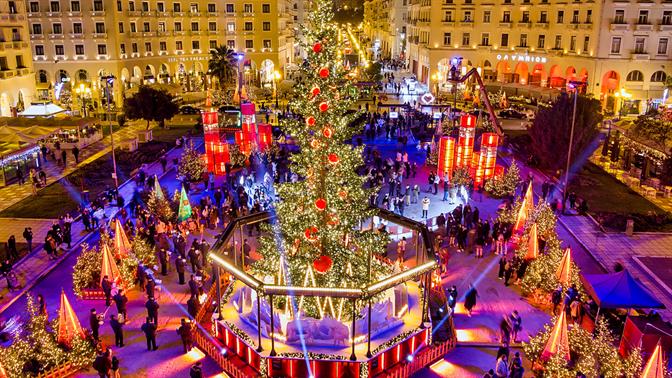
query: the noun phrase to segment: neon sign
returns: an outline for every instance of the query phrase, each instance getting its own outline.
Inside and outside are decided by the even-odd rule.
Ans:
[[[497,54],[496,59],[499,60],[509,61],[507,60],[522,62],[527,62],[546,63],[547,59],[546,57],[526,55],[516,54]]]

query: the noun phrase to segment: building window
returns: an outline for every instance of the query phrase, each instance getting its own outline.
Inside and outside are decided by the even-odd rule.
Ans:
[[[227,31],[232,33],[235,32],[236,29],[235,24],[236,26],[235,22],[228,22],[227,25]]]
[[[150,23],[148,22],[144,22],[143,25],[143,31],[146,32],[150,32]]]
[[[614,24],[624,24],[625,22],[625,11],[623,10],[616,10],[615,13],[614,20]]]
[[[264,23],[263,21],[262,27],[263,31],[271,31],[271,23],[267,21],[265,21]]]
[[[646,49],[645,50],[645,45],[646,39],[643,37],[639,37],[635,38],[635,53],[638,54],[644,54]]]
[[[39,3],[37,2],[30,2],[30,12],[32,13],[39,12]]]
[[[135,5],[134,1],[129,1],[129,5],[128,10],[132,12],[135,11]]]
[[[653,73],[650,80],[652,82],[665,82],[667,78],[667,76],[665,72],[663,71],[657,71]]]
[[[234,4],[226,4],[226,12],[229,13],[234,13],[235,11]]]
[[[143,1],[142,4],[142,11],[145,12],[149,12],[150,8],[149,10],[149,2],[145,1]]]
[[[527,34],[521,34],[519,43],[520,42],[519,46],[522,47],[527,47]]]
[[[8,62],[6,57],[0,57],[0,69],[1,71],[5,71],[9,70]]]
[[[160,51],[166,51],[167,49],[167,43],[164,41],[160,41],[159,43],[159,47]]]
[[[253,8],[252,4],[248,3],[247,3],[245,4],[244,5],[244,13],[253,13]]]
[[[234,49],[235,51],[235,40],[227,40],[227,45],[230,49]]]
[[[95,32],[99,34],[105,33],[105,24],[101,22],[97,22],[96,24],[95,22]]]
[[[199,23],[197,22],[192,22],[191,25],[191,31],[199,31]]]
[[[272,48],[271,41],[272,40],[263,40],[263,48],[267,49],[271,49]]]
[[[589,49],[589,44],[590,38],[589,36],[585,36],[584,38],[583,47],[583,51],[587,52]]]
[[[84,55],[84,45],[75,45],[75,54],[78,55]]]
[[[512,2],[512,0],[504,0],[504,4],[511,4]]]
[[[40,45],[36,45],[35,48],[35,55],[38,56],[44,56],[44,46]]]
[[[199,50],[200,48],[200,42],[196,40],[197,41],[192,41],[192,50]]]
[[[62,34],[62,25],[59,23],[54,23],[52,26],[52,30],[53,34]]]
[[[489,33],[482,33],[481,46],[489,46]]]
[[[98,12],[102,12],[104,9],[103,10],[103,5],[102,1],[94,1],[94,11]]]
[[[612,37],[610,53],[613,54],[620,54],[621,44],[621,37]]]
[[[101,55],[105,55],[107,54],[107,50],[106,45],[102,44],[100,44],[97,46],[98,54]]]
[[[523,23],[529,23],[530,21],[530,12],[528,11],[523,11],[521,21]]]
[[[130,31],[131,33],[135,33],[137,30],[136,31],[136,26],[135,22],[131,22],[130,25]]]
[[[639,82],[643,81],[643,74],[641,71],[635,70],[630,72],[629,72],[626,78],[626,81],[630,81]]]
[[[557,14],[557,23],[560,24],[564,23],[564,11],[558,11]]]
[[[33,24],[32,27],[32,34],[39,35],[43,34],[42,33],[42,31],[41,24]]]
[[[83,32],[83,30],[82,23],[80,23],[76,22],[78,23],[73,23],[73,33],[78,34],[82,34]]]
[[[463,33],[462,38],[462,45],[464,46],[468,46],[470,43],[470,33]]]
[[[483,23],[490,23],[491,17],[491,11],[484,11],[483,14]]]
[[[158,2],[157,5],[157,11],[162,13],[165,12],[165,6],[163,2]]]
[[[253,23],[251,22],[245,22],[244,25],[244,31],[252,31],[253,29]]]
[[[546,11],[541,11],[540,14],[539,23],[548,23],[548,15]]]
[[[641,10],[639,11],[638,24],[648,24],[649,11],[647,10]]]
[[[51,1],[50,4],[50,8],[51,12],[60,12],[60,3],[57,1]]]
[[[210,40],[209,42],[210,48],[211,50],[215,50],[217,47],[217,41],[215,40]]]
[[[211,31],[217,31],[217,26],[216,22],[209,22],[208,27],[210,32]]]
[[[145,51],[148,52],[152,52],[152,47],[151,42],[145,42]]]
[[[80,6],[80,2],[78,1],[71,1],[70,4],[70,10],[73,12],[80,12],[81,10]]]
[[[562,37],[561,35],[557,35],[556,34],[555,39],[554,49],[559,50],[563,49],[562,48]]]
[[[120,52],[121,54],[125,54],[126,53],[125,44],[121,43],[123,44],[120,44]]]
[[[663,11],[663,15],[661,20],[661,24],[666,25],[671,25],[672,23],[672,11]]]
[[[207,6],[208,12],[211,13],[216,13],[216,4],[212,3],[209,3]]]
[[[572,24],[578,24],[579,22],[579,10],[574,10],[572,16]]]
[[[120,12],[122,11],[122,5],[121,1],[117,1],[117,11]]]
[[[668,47],[668,38],[660,38],[658,43],[657,52],[658,55],[667,55]]]
[[[157,27],[157,31],[160,32],[166,32],[166,26],[165,22],[158,22]]]
[[[585,23],[588,24],[592,23],[592,10],[587,10],[586,15]]]
[[[60,56],[64,55],[64,46],[62,45],[55,45],[55,55],[59,55]]]
[[[251,49],[255,47],[254,46],[253,40],[245,40],[245,46],[247,49]]]
[[[174,31],[182,31],[181,22],[175,22],[174,25]]]
[[[270,13],[270,4],[262,4],[262,13]]]
[[[504,11],[503,14],[502,18],[502,22],[507,23],[511,22],[511,12],[509,11]]]
[[[173,3],[173,12],[179,12],[177,13],[181,12],[181,4],[179,3]]]
[[[190,13],[197,13],[199,12],[199,8],[197,3],[191,3],[190,6]]]
[[[183,50],[183,46],[182,41],[176,41],[175,44],[176,46],[176,50],[180,51]]]
[[[509,35],[507,33],[503,33],[501,36],[501,43],[500,43],[502,47],[507,47],[508,45],[508,39]]]
[[[545,47],[545,35],[540,35],[539,34],[537,47],[540,49],[544,49]]]
[[[452,14],[453,15],[452,11],[445,11],[444,14],[444,21],[447,22],[452,22],[453,20]]]
[[[17,55],[16,58],[16,68],[25,68],[24,62],[23,60],[23,56],[21,55]]]
[[[574,35],[573,34],[570,38],[570,46],[569,50],[571,51],[575,51],[576,49],[576,36]]]
[[[137,43],[133,42],[135,43],[132,43],[132,53],[138,53],[138,47]]]
[[[451,45],[451,33],[449,32],[444,32],[443,37],[443,44],[447,46],[447,45]]]

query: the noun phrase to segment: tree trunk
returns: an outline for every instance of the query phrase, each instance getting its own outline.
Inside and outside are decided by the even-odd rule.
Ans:
[[[146,130],[149,130],[150,128],[150,120],[147,120],[147,123]]]

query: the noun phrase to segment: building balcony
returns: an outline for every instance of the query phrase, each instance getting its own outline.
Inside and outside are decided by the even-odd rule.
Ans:
[[[157,32],[147,31],[145,32],[143,32],[142,35],[144,37],[155,37],[157,34]]]
[[[582,29],[592,29],[593,27],[593,26],[592,22],[586,22],[588,23],[583,23],[578,26]]]
[[[539,22],[535,22],[534,25],[537,28],[548,28],[549,24],[548,21],[537,21]]]
[[[218,16],[218,12],[208,12],[207,15],[209,17],[216,17]]]
[[[103,17],[105,16],[105,12],[104,10],[102,11],[91,11],[90,14],[93,17]]]
[[[511,28],[512,24],[512,22],[510,21],[500,21],[499,24],[500,27]]]
[[[451,27],[455,25],[455,21],[451,20],[442,20],[442,25],[445,26],[451,26]]]
[[[82,12],[80,11],[74,11],[70,10],[72,11],[68,11],[68,16],[71,17],[82,17]]]
[[[84,34],[82,33],[69,33],[69,38],[74,39],[82,39],[84,38]]]
[[[173,31],[173,35],[176,36],[184,36],[188,33],[185,31]]]
[[[465,27],[473,27],[474,23],[473,21],[469,20],[462,20],[464,21],[460,21],[459,25]]]
[[[28,14],[28,18],[39,18],[43,16],[43,13],[41,12],[29,12]]]
[[[635,30],[638,31],[653,31],[653,25],[649,24],[636,24],[635,26]]]
[[[14,70],[6,69],[2,69],[0,72],[0,79],[7,79],[11,78],[15,76],[15,72]]]
[[[658,30],[661,31],[672,31],[672,24],[659,24],[658,26]]]
[[[192,30],[191,32],[190,30],[190,35],[195,36],[197,36],[202,35],[202,31],[198,30]]]
[[[106,33],[93,33],[92,35],[94,39],[106,39],[108,34]]]
[[[418,21],[417,24],[418,27],[428,27],[430,26],[430,22],[425,20],[421,21]]]
[[[168,31],[164,31],[166,30],[162,31],[158,31],[157,34],[157,35],[161,37],[165,36],[169,36],[172,34]]]
[[[201,16],[201,12],[189,12],[189,16],[192,17],[199,17]]]
[[[631,54],[631,58],[634,60],[648,60],[650,59],[650,55],[647,52],[643,51],[635,51]]]
[[[216,30],[209,30],[208,33],[210,35],[217,35],[218,33],[218,31]]]
[[[59,18],[62,17],[62,13],[60,12],[48,12],[47,15],[47,17]]]
[[[156,11],[158,12],[156,13],[158,17],[164,17],[166,18],[171,17],[171,13],[169,12],[160,12]]]
[[[49,39],[63,39],[64,37],[65,36],[61,33],[58,34],[54,33],[50,33],[49,35]]]
[[[255,13],[251,12],[249,13],[243,13],[243,17],[246,18],[251,18],[255,17]]]
[[[127,16],[132,17],[140,17],[142,14],[142,12],[138,11],[127,11],[126,14]]]
[[[166,51],[159,51],[159,56],[168,55],[168,52]]]
[[[86,56],[84,55],[75,55],[74,58],[74,60],[86,60]]]
[[[577,22],[572,22],[568,25],[570,29],[578,29],[580,24]]]
[[[629,30],[629,24],[625,23],[612,22],[610,25],[610,30],[613,31],[625,31]]]
[[[185,17],[186,13],[184,12],[172,12],[172,16],[175,17]]]
[[[24,67],[22,68],[18,68],[17,71],[17,76],[25,76],[31,74],[31,70],[28,68]]]
[[[30,37],[31,40],[42,40],[44,39],[44,35],[42,34],[31,34]]]
[[[524,28],[531,28],[532,24],[531,21],[527,20],[529,21],[522,21],[518,22],[517,26]]]

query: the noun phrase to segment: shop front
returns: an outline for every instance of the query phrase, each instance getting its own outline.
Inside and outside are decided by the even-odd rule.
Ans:
[[[31,145],[14,151],[9,152],[0,156],[0,165],[1,169],[0,178],[0,186],[5,186],[19,181],[19,169],[22,173],[23,177],[27,182],[30,169],[40,167],[39,154],[39,146],[35,145]]]

